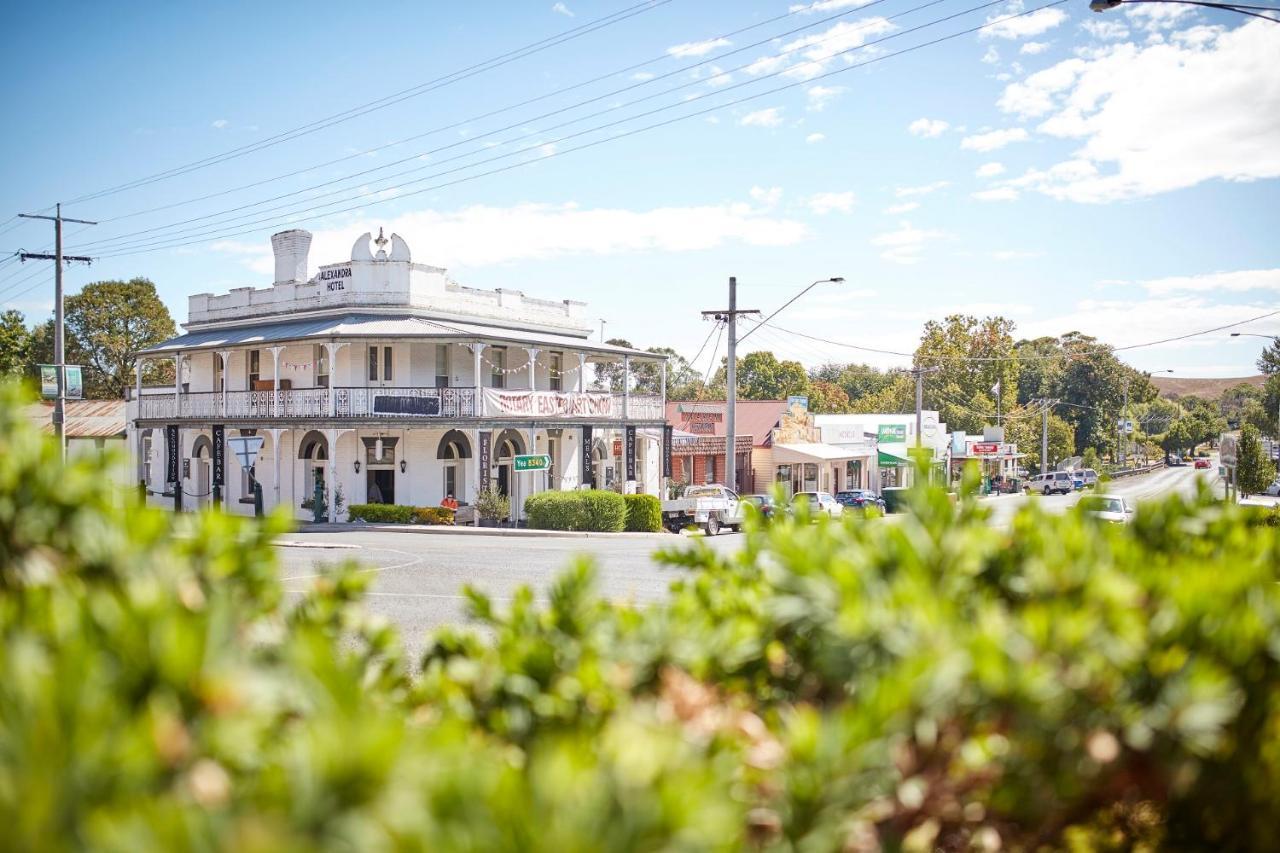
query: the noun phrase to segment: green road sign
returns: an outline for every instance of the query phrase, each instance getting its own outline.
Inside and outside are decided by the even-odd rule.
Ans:
[[[534,471],[549,470],[551,463],[551,456],[544,454],[539,454],[535,455],[516,455],[513,459],[513,466],[515,471]]]

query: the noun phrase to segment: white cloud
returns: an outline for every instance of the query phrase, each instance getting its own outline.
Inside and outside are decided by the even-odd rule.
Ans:
[[[1239,293],[1260,290],[1280,291],[1280,268],[1270,269],[1246,270],[1161,278],[1136,282],[1152,296],[1159,296],[1177,293]]]
[[[229,121],[225,119],[217,119],[212,122],[211,126],[216,129],[223,129],[229,125]]]
[[[576,16],[563,2],[555,2],[552,7],[552,11],[556,13],[571,18]]]
[[[817,12],[831,11],[848,8],[857,8],[868,4],[871,0],[818,0],[807,4],[794,4],[788,7],[788,13],[811,14]]]
[[[641,71],[632,74],[630,79],[634,81],[641,82],[647,81],[652,79],[655,77],[654,73]]]
[[[752,199],[762,204],[767,208],[773,208],[780,200],[783,193],[783,189],[777,186],[766,188],[758,186],[753,186],[749,192]]]
[[[943,120],[937,119],[919,118],[911,123],[908,127],[908,131],[913,135],[924,138],[933,138],[939,136],[949,128],[949,123]]]
[[[1028,41],[1022,44],[1018,53],[1025,55],[1038,55],[1048,50],[1051,44],[1044,42]]]
[[[815,111],[820,111],[830,102],[846,90],[843,86],[831,86],[813,85],[806,90],[808,101],[808,109]]]
[[[718,66],[713,64],[708,69],[708,76],[706,82],[708,86],[715,88],[730,84],[733,80],[733,75],[726,72]]]
[[[1199,295],[1193,296],[1163,296],[1144,299],[1088,299],[1077,302],[1071,311],[1064,314],[1020,324],[1019,334],[1027,338],[1062,334],[1064,330],[1080,330],[1114,346],[1124,346],[1188,334],[1208,328],[1235,323],[1266,312],[1269,307],[1265,304],[1216,303]],[[1215,342],[1210,338],[1192,338],[1137,351],[1141,353],[1166,352],[1165,358],[1195,344],[1211,345]],[[1152,367],[1159,368],[1173,365],[1156,363]],[[1134,323],[1135,317],[1141,317],[1141,323]]]
[[[1005,172],[1005,166],[998,162],[989,162],[979,167],[976,172],[976,176],[982,178],[988,178],[997,176]]]
[[[779,52],[759,58],[745,69],[748,74],[756,75],[780,72],[791,79],[808,80],[822,74],[838,63],[848,66],[862,58],[853,51],[875,37],[895,30],[896,26],[883,17],[871,17],[853,22],[841,21],[821,32],[794,40],[781,46]],[[863,51],[861,57],[871,55],[869,51]]]
[[[772,128],[781,125],[783,120],[780,114],[779,108],[771,107],[748,113],[739,120],[739,124],[743,126],[754,126]]]
[[[1038,35],[1056,27],[1068,18],[1066,13],[1056,8],[1044,8],[1019,17],[1009,17],[1021,13],[1024,8],[1023,0],[1012,0],[1003,9],[987,18],[988,26],[979,33],[983,37],[999,38],[1013,40]]]
[[[1029,135],[1024,128],[1007,128],[964,137],[960,143],[963,149],[981,152],[988,152],[1002,148],[1011,143],[1029,140]]]
[[[904,202],[886,207],[884,213],[891,215],[901,215],[920,208],[920,202]]]
[[[318,264],[338,262],[348,258],[354,238],[365,231],[377,232],[379,226],[404,237],[417,261],[444,266],[472,268],[566,256],[616,255],[629,253],[698,251],[731,244],[778,247],[798,244],[809,236],[807,227],[798,221],[770,215],[745,203],[633,210],[606,208],[584,209],[574,204],[524,204],[506,208],[478,205],[450,211],[428,210],[409,212],[390,219],[356,217],[341,226],[315,229],[310,254],[312,273]],[[240,257],[250,269],[261,275],[270,275],[274,265],[270,246],[264,239],[261,244],[224,241],[213,246],[216,251]],[[503,240],[492,239],[498,233],[505,235]]]
[[[984,63],[993,65],[998,63],[1000,59],[999,53],[995,45],[989,45],[981,60]]]
[[[850,191],[843,192],[824,192],[816,193],[806,201],[811,211],[818,215],[824,215],[836,211],[844,213],[850,213],[855,203],[855,194]]]
[[[805,138],[805,142],[809,144],[815,144],[824,141],[826,138],[825,134],[818,132],[809,134]]]
[[[981,201],[1013,201],[1019,199],[1019,192],[1015,189],[1011,187],[1000,187],[991,189],[979,191],[972,193],[972,197]]]
[[[726,47],[732,44],[727,38],[717,38],[698,42],[691,42],[675,45],[667,49],[666,54],[677,57],[701,57],[722,47]]]
[[[924,185],[908,187],[900,187],[895,189],[895,194],[898,198],[902,198],[925,195],[947,187],[951,182],[943,180]]]
[[[877,235],[870,240],[872,245],[885,248],[881,255],[882,259],[901,264],[915,264],[920,260],[926,243],[946,237],[945,232],[913,228],[909,222],[902,221],[897,230]]]
[[[1129,37],[1130,33],[1129,29],[1122,21],[1094,18],[1081,22],[1081,28],[1096,39],[1107,41],[1112,40],[1121,40]]]
[[[1149,32],[1155,32],[1172,28],[1180,23],[1182,19],[1194,14],[1194,10],[1190,6],[1177,4],[1161,3],[1126,6],[1125,11],[1131,24]]]
[[[1026,118],[1043,117],[1039,132],[1075,142],[1072,158],[1043,169],[1032,169],[1009,184],[1061,199],[1092,203],[1147,196],[1189,187],[1211,180],[1249,181],[1280,176],[1280,62],[1280,27],[1255,20],[1232,30],[1196,28],[1167,43],[1144,46],[1127,43],[1113,46],[1088,59],[1078,57],[1064,61],[1007,87],[998,102],[1000,109]]]

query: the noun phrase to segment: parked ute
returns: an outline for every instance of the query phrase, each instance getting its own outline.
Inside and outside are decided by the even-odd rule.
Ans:
[[[816,518],[820,513],[833,517],[840,517],[844,512],[844,506],[835,499],[830,493],[822,492],[797,492],[793,498],[793,503],[808,502],[810,516]]]
[[[1075,487],[1071,472],[1059,471],[1036,475],[1026,484],[1025,488],[1028,493],[1038,493],[1046,496],[1053,494],[1069,494]]]
[[[678,532],[690,526],[700,526],[707,535],[715,536],[724,527],[739,530],[744,520],[744,504],[735,492],[720,484],[687,486],[681,499],[661,501],[664,526],[672,532]]]

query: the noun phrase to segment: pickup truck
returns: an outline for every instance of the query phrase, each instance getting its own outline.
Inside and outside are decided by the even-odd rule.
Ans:
[[[721,484],[687,486],[682,497],[661,502],[664,527],[673,532],[678,532],[692,525],[700,526],[708,535],[716,535],[723,526],[739,530],[744,520],[744,505],[736,493]]]

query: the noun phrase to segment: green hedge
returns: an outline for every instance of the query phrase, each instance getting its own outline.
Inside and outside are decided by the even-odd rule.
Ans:
[[[652,495],[637,494],[624,496],[626,511],[625,530],[635,532],[659,532],[662,528],[661,504],[658,498]]]
[[[535,529],[606,532],[619,532],[626,529],[627,505],[622,495],[613,492],[592,490],[563,492],[553,491],[540,492],[526,499],[525,508],[528,526]]]
[[[441,507],[420,507],[392,504],[357,504],[349,507],[348,512],[349,521],[362,521],[370,523],[420,524],[427,525],[452,525],[454,521],[454,511]]]

